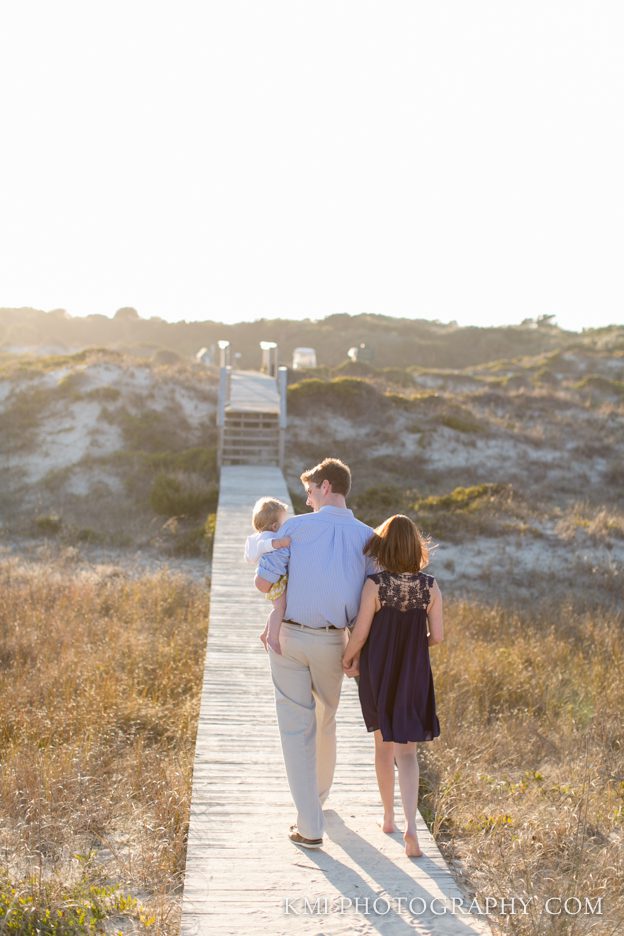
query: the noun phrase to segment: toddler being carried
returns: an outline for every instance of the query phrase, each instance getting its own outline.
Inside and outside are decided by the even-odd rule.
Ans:
[[[272,550],[290,546],[291,537],[275,538],[275,534],[287,519],[288,505],[274,498],[264,497],[258,500],[254,506],[252,514],[252,523],[256,532],[248,536],[245,545],[245,559],[251,563],[257,563],[262,555]],[[267,650],[267,644],[276,654],[281,654],[279,637],[286,606],[286,595],[287,575],[283,575],[266,594],[266,598],[272,602],[273,608],[269,615],[265,629],[260,638]]]

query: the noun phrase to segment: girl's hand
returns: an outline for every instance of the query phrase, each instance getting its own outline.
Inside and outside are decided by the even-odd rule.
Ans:
[[[345,656],[343,659],[343,671],[347,676],[351,678],[359,675],[359,658],[356,656],[349,657]]]

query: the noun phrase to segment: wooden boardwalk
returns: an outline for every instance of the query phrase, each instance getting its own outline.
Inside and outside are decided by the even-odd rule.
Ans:
[[[278,413],[280,406],[278,390],[275,378],[261,372],[233,370],[231,374],[230,396],[229,405],[232,410],[271,412]]]
[[[338,716],[338,760],[335,782],[325,808],[326,826],[325,848],[314,852],[296,848],[286,837],[295,816],[282,759],[268,659],[259,640],[269,604],[253,587],[254,569],[242,559],[244,538],[250,530],[251,507],[258,496],[273,495],[290,502],[282,473],[275,467],[227,466],[222,469],[213,560],[209,633],[196,747],[181,930],[183,936],[216,936],[247,933],[292,936],[355,934],[428,934],[460,936],[491,932],[482,919],[458,912],[464,899],[423,822],[419,822],[419,837],[426,855],[416,861],[405,857],[400,834],[385,836],[377,824],[381,811],[373,764],[373,739],[364,729],[354,681],[345,680]]]

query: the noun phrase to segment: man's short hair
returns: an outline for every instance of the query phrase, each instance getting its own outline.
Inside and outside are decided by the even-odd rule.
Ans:
[[[342,495],[346,498],[350,492],[351,486],[351,473],[349,467],[340,460],[336,458],[325,458],[322,462],[313,468],[306,470],[300,477],[301,483],[313,483],[319,486],[325,479],[329,482],[333,493]]]

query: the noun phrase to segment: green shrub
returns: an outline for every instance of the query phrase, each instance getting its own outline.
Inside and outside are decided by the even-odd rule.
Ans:
[[[102,536],[98,531],[91,528],[80,528],[76,534],[76,538],[78,542],[90,544],[95,544],[102,541]]]
[[[615,380],[599,375],[592,374],[585,377],[573,385],[576,390],[592,389],[606,394],[618,396],[624,396],[624,381]]]
[[[416,492],[397,485],[387,484],[368,488],[351,500],[351,505],[358,518],[371,526],[377,526],[393,514],[404,513],[411,517],[419,527],[437,536],[446,536],[452,539],[461,539],[467,533],[497,534],[504,531],[514,495],[510,484],[480,484],[469,487],[458,487],[450,493],[429,497],[416,497]]]
[[[318,366],[315,368],[303,368],[294,370],[289,367],[287,374],[287,384],[291,385],[302,382],[308,379],[321,379],[323,380],[330,379],[332,371],[328,366]]]
[[[210,513],[206,519],[204,526],[204,532],[206,537],[209,541],[211,545],[214,539],[215,532],[216,528],[216,523],[217,515],[216,510]]]
[[[38,387],[34,387],[13,394],[8,398],[6,407],[0,414],[0,434],[13,436],[18,444],[24,437],[38,426],[43,412],[50,402],[50,395],[48,391]]]
[[[315,378],[291,385],[288,389],[288,411],[294,414],[304,415],[309,413],[310,407],[331,409],[336,415],[351,416],[370,415],[385,404],[384,396],[369,382],[363,378],[349,377],[338,377],[328,381]]]
[[[75,400],[81,398],[85,387],[88,382],[88,377],[84,370],[79,370],[75,371],[71,371],[60,378],[57,383],[55,397],[64,399]]]
[[[363,522],[371,526],[376,527],[388,517],[394,514],[407,512],[416,492],[397,486],[387,484],[370,487],[352,499],[351,505],[358,518]]]
[[[440,423],[444,426],[458,432],[467,433],[479,433],[484,431],[483,427],[472,414],[464,410],[458,409],[453,412],[443,414],[440,418]]]
[[[415,394],[409,397],[393,392],[386,392],[384,395],[385,402],[394,410],[400,409],[406,411],[412,411],[419,407],[423,402],[432,398],[439,399],[438,394]]]
[[[171,554],[179,557],[194,558],[204,556],[208,558],[211,551],[212,544],[207,538],[205,532],[204,525],[200,524],[184,529],[179,529],[176,533],[171,542],[169,550]]]
[[[175,408],[163,411],[146,407],[136,414],[124,409],[112,413],[108,410],[105,415],[111,421],[120,425],[123,433],[125,444],[130,451],[162,451],[165,447],[171,450],[181,449],[188,435],[189,427],[183,413]]]
[[[158,514],[170,517],[175,516],[197,516],[205,512],[215,510],[218,496],[218,488],[214,482],[207,481],[199,475],[189,472],[178,471],[174,473],[159,472],[154,480],[150,493],[150,504],[153,510]]]
[[[179,354],[174,351],[166,349],[158,349],[153,356],[153,360],[155,364],[163,365],[168,365],[181,363],[183,360]]]
[[[55,535],[60,532],[62,525],[62,519],[56,514],[43,514],[35,517],[35,525],[38,532],[44,535]]]
[[[376,367],[365,361],[353,361],[349,359],[333,368],[334,373],[344,376],[353,376],[362,377],[374,375],[376,372]]]
[[[435,537],[443,537],[453,541],[460,541],[473,535],[495,536],[507,532],[512,524],[514,516],[513,503],[515,497],[511,484],[485,483],[467,487],[458,487],[448,494],[416,499],[405,512],[411,515],[420,528]]]
[[[156,921],[135,898],[121,893],[119,885],[105,886],[90,884],[85,880],[67,890],[62,890],[59,884],[49,883],[32,878],[24,882],[13,883],[5,872],[0,874],[0,924],[2,933],[13,933],[20,936],[74,936],[78,933],[90,933],[103,932],[102,921],[121,915],[135,920],[141,925],[141,929],[151,927]]]
[[[548,367],[545,366],[538,369],[533,376],[533,382],[536,384],[545,384],[553,386],[559,383],[560,378]]]
[[[3,376],[21,379],[30,379],[38,377],[46,373],[66,367],[73,367],[79,364],[88,364],[105,362],[114,363],[123,363],[124,357],[121,352],[111,349],[94,347],[83,350],[74,354],[67,354],[43,356],[22,355],[22,356],[9,355],[0,363],[0,372]]]
[[[58,492],[65,482],[69,479],[73,472],[75,466],[71,465],[64,466],[50,469],[46,474],[42,480],[42,485],[51,492]]]
[[[175,452],[148,452],[142,453],[142,460],[147,467],[167,471],[185,471],[212,476],[216,476],[217,468],[217,452],[216,447],[197,447]]]
[[[486,505],[496,501],[500,502],[502,498],[508,499],[512,493],[512,488],[511,484],[491,483],[485,483],[466,487],[457,487],[449,494],[437,496],[430,496],[419,500],[414,503],[414,509],[422,509],[450,511],[465,511],[470,512],[481,509]]]
[[[91,399],[100,402],[115,402],[121,397],[121,392],[117,387],[106,385],[105,386],[97,387],[91,389],[84,394],[84,399]]]
[[[165,535],[164,545],[166,550],[170,555],[195,558],[202,557],[208,560],[211,556],[216,522],[216,512],[211,512],[203,523],[190,522],[178,517],[171,517],[164,525],[161,532]]]
[[[411,388],[415,386],[414,374],[405,369],[394,367],[387,367],[378,371],[379,376],[391,384],[397,385],[402,387]]]
[[[100,462],[110,467],[123,481],[126,495],[139,507],[148,507],[166,517],[187,514],[187,508],[194,498],[187,498],[174,491],[180,487],[185,491],[190,488],[200,493],[198,510],[201,514],[201,503],[205,494],[209,505],[215,498],[218,481],[216,451],[215,447],[199,447],[177,451],[163,452],[117,450]],[[173,485],[163,480],[162,476],[175,478]],[[192,515],[196,515],[194,507]]]

